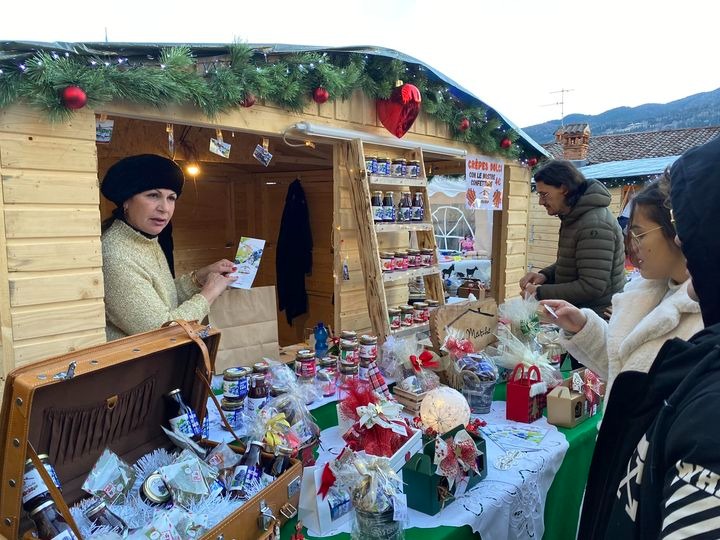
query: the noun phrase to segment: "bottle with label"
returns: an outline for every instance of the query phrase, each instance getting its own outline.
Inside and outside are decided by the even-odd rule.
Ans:
[[[383,200],[383,222],[395,222],[396,218],[395,214],[396,212],[394,201],[394,193],[391,191],[387,191]]]
[[[318,323],[314,330],[315,346],[315,352],[317,358],[323,358],[327,354],[328,348],[328,343],[327,343],[329,335],[328,331],[323,322],[318,322]]]
[[[401,197],[398,208],[398,221],[403,222],[408,222],[412,220],[412,206],[411,193],[409,189],[404,189],[401,193]]]
[[[169,420],[171,428],[175,431],[186,435],[196,441],[202,440],[202,430],[197,415],[183,400],[180,389],[174,389],[167,395],[176,407],[175,416]]]
[[[247,489],[251,484],[259,481],[262,475],[261,458],[261,451],[265,445],[262,441],[251,441],[249,446],[242,458],[239,465],[235,468],[229,491],[242,498],[246,497],[247,493]]]
[[[422,192],[417,191],[419,192],[415,192],[412,207],[412,221],[424,221],[424,200]]]
[[[250,386],[248,396],[246,400],[246,408],[248,412],[253,412],[259,410],[266,402],[268,394],[268,390],[265,375],[261,373],[256,373],[250,376]]]
[[[42,502],[42,503],[29,511],[29,516],[35,524],[37,531],[37,536],[39,540],[76,540],[76,537],[63,517],[58,511],[53,500]]]
[[[31,459],[28,459],[25,463],[25,467],[23,479],[22,498],[23,508],[27,511],[52,498],[40,474],[35,467]],[[37,456],[52,479],[56,487],[61,491],[61,485],[56,473],[46,454],[42,454]]]
[[[371,205],[373,217],[373,221],[376,223],[382,223],[384,220],[383,197],[383,191],[374,191],[371,200]]]
[[[290,460],[293,450],[294,449],[280,445],[276,447],[276,455],[270,467],[269,472],[270,475],[276,478],[280,476],[290,465]]]

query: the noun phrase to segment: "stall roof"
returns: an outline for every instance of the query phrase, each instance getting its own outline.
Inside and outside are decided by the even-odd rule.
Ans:
[[[660,174],[680,156],[668,156],[617,161],[588,165],[578,169],[587,179],[601,179],[624,178]]]
[[[147,57],[150,61],[156,59],[164,47],[189,46],[196,57],[203,58],[227,55],[230,50],[228,44],[176,43],[108,43],[88,42],[84,43],[58,42],[5,41],[0,43],[0,62],[9,61],[21,61],[32,56],[38,51],[61,53],[65,52],[90,56]],[[421,66],[440,80],[453,88],[453,93],[459,98],[471,104],[480,105],[487,109],[489,116],[496,115],[509,127],[519,134],[519,139],[528,150],[547,157],[551,156],[545,149],[505,116],[465,88],[437,70],[415,58],[395,50],[380,47],[368,46],[330,47],[283,44],[246,44],[258,54],[277,55],[286,55],[307,52],[330,52],[364,54],[386,57]]]

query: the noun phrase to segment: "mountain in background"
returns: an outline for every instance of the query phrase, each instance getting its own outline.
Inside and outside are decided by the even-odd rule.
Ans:
[[[565,117],[565,124],[588,123],[590,127],[592,136],[611,134],[713,126],[720,125],[720,88],[713,91],[695,94],[666,104],[646,104],[635,107],[620,107],[595,115],[571,114]],[[554,133],[561,124],[560,119],[522,128],[527,134],[541,144],[554,142]]]

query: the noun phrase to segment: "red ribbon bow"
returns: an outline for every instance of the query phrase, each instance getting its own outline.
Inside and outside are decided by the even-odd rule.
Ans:
[[[316,495],[321,495],[321,499],[325,499],[327,496],[329,491],[335,483],[336,478],[328,463],[326,463],[323,470],[321,477],[321,482],[320,487]]]
[[[471,341],[467,339],[462,339],[448,338],[445,344],[445,349],[452,355],[457,359],[460,358],[466,354],[474,352],[474,347]]]
[[[422,368],[439,368],[439,363],[433,359],[433,355],[428,351],[424,351],[418,357],[414,355],[410,355],[410,361],[415,371],[416,372],[420,372]]]

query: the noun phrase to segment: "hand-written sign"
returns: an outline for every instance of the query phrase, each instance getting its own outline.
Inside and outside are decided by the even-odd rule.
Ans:
[[[496,341],[497,326],[498,322],[497,313],[497,304],[493,298],[488,298],[481,300],[469,301],[442,306],[431,313],[430,322],[430,337],[434,347],[439,350],[451,328],[453,335],[457,335],[470,340],[473,344],[475,351],[483,350],[487,346]]]
[[[502,210],[502,205],[504,182],[504,161],[476,155],[467,155],[466,160],[466,208],[471,209]]]

